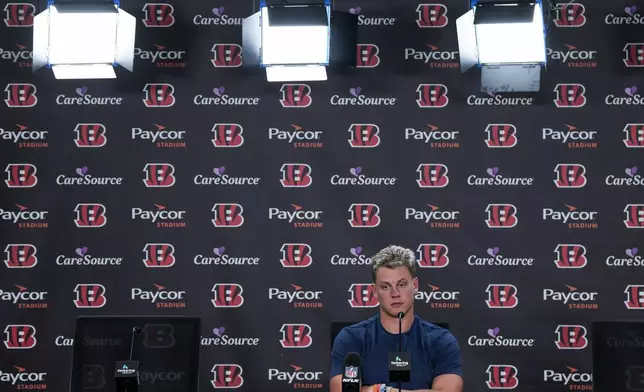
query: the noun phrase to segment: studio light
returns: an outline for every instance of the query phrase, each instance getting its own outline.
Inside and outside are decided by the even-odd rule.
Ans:
[[[508,91],[525,92],[539,91],[541,70],[546,63],[545,29],[542,0],[470,0],[471,9],[459,18],[456,23],[458,38],[461,73],[465,72],[476,65],[482,68],[481,81],[481,91],[492,92]]]
[[[51,68],[56,79],[99,79],[116,78],[114,67],[119,65],[128,70],[133,71],[136,21],[134,17],[120,8],[120,0],[48,0],[47,8],[34,18],[33,31],[33,63],[32,68],[34,72],[43,67]]]
[[[332,10],[331,0],[319,0],[275,1],[272,5],[270,0],[260,0],[259,11],[244,20],[242,26],[242,42],[243,62],[245,66],[264,68],[268,82],[308,81],[327,80],[327,68],[331,66],[356,66],[357,16],[349,13]]]

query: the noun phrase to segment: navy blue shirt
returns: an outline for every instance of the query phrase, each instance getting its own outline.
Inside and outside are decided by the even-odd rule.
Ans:
[[[424,320],[415,315],[412,326],[409,331],[403,333],[402,350],[410,353],[411,361],[411,377],[410,382],[402,383],[402,389],[412,390],[423,389],[430,389],[434,378],[443,374],[452,374],[461,375],[461,367],[460,348],[454,336],[447,330]],[[343,328],[336,337],[333,346],[331,356],[330,378],[343,373],[343,364],[345,356],[350,352],[358,352],[364,360],[363,371],[363,385],[386,384],[397,387],[397,382],[393,384],[388,382],[388,353],[398,351],[399,339],[399,334],[392,334],[384,329],[380,322],[380,314],[353,325]]]

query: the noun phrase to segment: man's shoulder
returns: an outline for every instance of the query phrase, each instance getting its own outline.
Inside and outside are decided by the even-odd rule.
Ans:
[[[352,337],[360,340],[364,339],[366,335],[370,333],[374,326],[377,319],[377,317],[376,316],[360,321],[356,323],[348,325],[342,328],[341,332],[339,333],[349,335]]]

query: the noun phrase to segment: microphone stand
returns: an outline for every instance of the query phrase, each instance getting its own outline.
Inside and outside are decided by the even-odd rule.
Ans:
[[[401,311],[398,315],[399,323],[399,352],[402,352],[402,319],[404,315]],[[399,378],[398,383],[398,392],[402,392],[402,382]]]

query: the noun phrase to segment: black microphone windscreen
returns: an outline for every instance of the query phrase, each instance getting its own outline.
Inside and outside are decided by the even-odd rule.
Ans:
[[[353,352],[349,352],[346,356],[344,362],[345,366],[358,366],[358,367],[362,366],[363,362],[363,360],[359,353]]]
[[[397,315],[398,318],[402,318],[404,317],[404,313],[403,312],[399,312]]]

